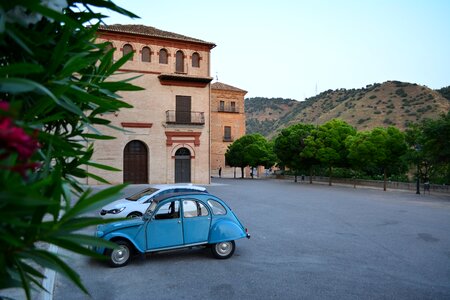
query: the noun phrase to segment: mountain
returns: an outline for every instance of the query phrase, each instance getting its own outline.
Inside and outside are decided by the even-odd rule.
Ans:
[[[450,110],[449,88],[443,88],[439,90],[433,90],[427,87],[411,83],[396,81],[387,81],[387,82],[368,85],[364,88],[356,89],[348,89],[328,90],[303,101],[297,101],[292,99],[274,98],[245,98],[245,103],[247,134],[260,133],[268,138],[272,138],[282,129],[296,123],[306,123],[319,125],[335,118],[340,118],[360,130],[369,130],[375,127],[384,127],[392,125],[402,130],[406,129],[409,123],[414,123],[429,118],[433,119]]]

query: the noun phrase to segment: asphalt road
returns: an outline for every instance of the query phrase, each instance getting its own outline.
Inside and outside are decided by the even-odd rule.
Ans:
[[[243,239],[236,242],[237,248],[233,257],[227,260],[216,260],[206,249],[198,249],[161,253],[135,259],[126,267],[114,269],[101,262],[61,251],[67,257],[67,261],[78,271],[91,294],[92,298],[85,295],[61,275],[57,275],[53,299],[287,299],[450,299],[450,197],[423,195],[418,195],[408,192],[384,192],[380,190],[290,182],[281,180],[251,180],[215,179],[208,190],[228,203],[252,235],[251,240]]]

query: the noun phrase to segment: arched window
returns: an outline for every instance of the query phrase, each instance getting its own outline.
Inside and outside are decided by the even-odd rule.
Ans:
[[[142,56],[141,58],[142,62],[151,62],[151,51],[149,47],[144,47],[141,52]]]
[[[192,67],[198,67],[196,68],[200,67],[200,55],[196,52],[192,54]]]
[[[159,52],[159,63],[162,64],[167,64],[168,62],[168,53],[166,49],[161,49]]]
[[[184,73],[184,53],[180,50],[179,49],[176,53],[176,72]]]
[[[132,52],[133,52],[133,48],[130,44],[126,44],[123,46],[122,53],[123,51],[123,56],[124,56]],[[131,60],[134,58],[129,59]]]
[[[105,45],[106,43],[105,49],[105,53],[106,53],[113,49],[113,46],[111,42],[106,42]]]

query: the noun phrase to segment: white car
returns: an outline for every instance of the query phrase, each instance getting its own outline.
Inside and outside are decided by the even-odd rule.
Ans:
[[[134,218],[142,216],[154,198],[161,195],[170,193],[194,191],[201,192],[207,192],[205,187],[191,185],[155,185],[145,189],[131,196],[117,200],[103,207],[99,215],[104,218]]]

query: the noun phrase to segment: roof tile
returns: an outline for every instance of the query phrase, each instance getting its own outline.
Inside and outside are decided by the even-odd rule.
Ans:
[[[225,84],[220,82],[215,82],[211,84],[211,89],[220,90],[226,90],[231,91],[242,92],[247,93],[247,91],[234,87],[230,85]]]
[[[125,25],[119,24],[115,24],[111,25],[100,25],[99,30],[107,31],[111,31],[123,33],[127,33],[143,35],[153,37],[171,39],[199,43],[209,45],[212,49],[216,46],[214,43],[208,42],[198,39],[171,32],[158,29],[154,27],[142,25],[129,24]]]

